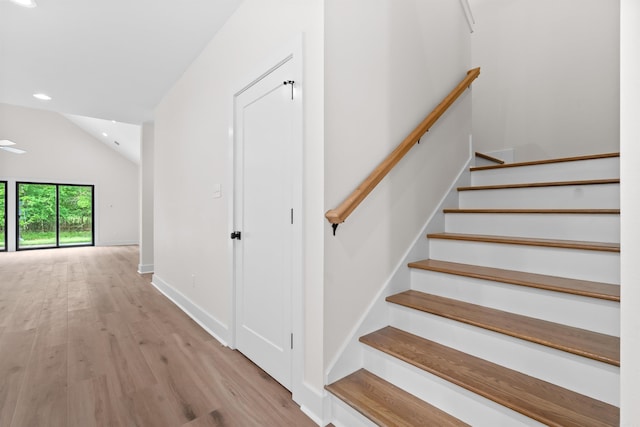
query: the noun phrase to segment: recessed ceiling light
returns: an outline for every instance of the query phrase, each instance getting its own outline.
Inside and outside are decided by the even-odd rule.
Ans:
[[[102,134],[104,137],[108,137],[108,134],[106,132],[102,132]]]
[[[15,145],[15,142],[11,141],[12,140],[2,139],[4,140],[0,140],[0,146],[5,146],[3,147]]]
[[[32,95],[39,100],[48,101],[52,99],[50,96],[49,96],[43,93],[37,93]]]
[[[21,6],[29,8],[33,8],[37,6],[37,5],[35,2],[35,0],[10,0],[14,3]]]
[[[23,154],[27,152],[24,150],[19,149],[11,147],[2,146],[0,149],[6,151],[17,154]]]

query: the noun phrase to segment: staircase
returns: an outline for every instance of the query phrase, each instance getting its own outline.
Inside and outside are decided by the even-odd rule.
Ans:
[[[395,426],[615,426],[619,425],[620,303],[619,153],[531,162],[494,165],[471,168],[471,186],[458,188],[459,207],[445,210],[445,232],[428,234],[429,259],[411,262],[411,289],[385,298],[390,310],[390,325],[361,337],[363,368],[325,387],[336,397],[331,400],[334,426]]]

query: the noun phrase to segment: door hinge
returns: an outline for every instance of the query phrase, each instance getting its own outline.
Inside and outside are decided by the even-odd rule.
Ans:
[[[290,211],[291,220],[291,224],[294,224],[294,210],[292,207]]]
[[[291,342],[291,349],[293,349],[293,334],[292,332],[290,336]]]
[[[291,80],[288,80],[283,82],[284,86],[289,85],[291,86],[291,97],[292,101],[294,98],[294,85],[295,81]]]

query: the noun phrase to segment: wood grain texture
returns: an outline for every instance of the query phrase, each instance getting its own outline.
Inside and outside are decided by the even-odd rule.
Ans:
[[[98,427],[102,426],[119,427],[123,427],[132,424],[127,422],[128,419],[120,406],[120,398],[110,386],[106,375],[101,375],[96,377],[81,381],[76,382],[69,386],[68,395],[68,401],[73,403],[68,404],[68,425],[71,427]]]
[[[26,332],[4,332],[0,335],[1,339],[0,354],[0,393],[0,426],[10,426],[17,400],[24,383],[24,378],[30,354],[31,354],[36,332],[34,329]]]
[[[600,154],[579,156],[560,158],[532,161],[512,163],[507,163],[500,165],[491,165],[475,167],[471,167],[471,171],[475,171],[505,168],[527,166],[567,162],[585,160],[619,157],[621,153],[615,152],[617,153],[606,153]]]
[[[418,269],[486,280],[547,290],[619,302],[620,298],[620,285],[572,279],[562,277],[545,275],[480,266],[428,259],[409,263],[408,267]]]
[[[466,75],[460,82],[441,102],[371,173],[339,206],[334,209],[328,211],[325,216],[330,223],[337,224],[344,222],[351,213],[368,195],[377,185],[409,151],[431,127],[447,110],[480,74],[480,68],[476,68],[468,71]]]
[[[620,252],[620,243],[596,242],[579,241],[533,238],[471,234],[449,233],[432,233],[427,235],[427,238],[436,239],[467,241],[504,244],[561,248],[583,250],[610,252]]]
[[[150,284],[150,276],[136,273],[139,254],[137,247],[85,247],[0,253],[0,420],[0,427],[46,426],[83,427],[102,426],[118,427],[141,426],[166,427],[189,426],[316,426],[291,399],[291,394],[242,355],[221,345]]]
[[[596,185],[619,184],[621,179],[598,179],[596,180],[587,180],[565,181],[543,182],[508,184],[487,185],[477,186],[465,186],[456,188],[459,191],[493,190],[527,188],[548,187],[588,185]]]
[[[185,418],[180,411],[182,404],[167,396],[167,391],[163,386],[156,384],[134,393],[125,395],[120,398],[118,411],[121,417],[126,420],[127,425],[144,426],[148,425],[161,427],[182,426]]]
[[[386,298],[386,301],[489,330],[599,361],[620,367],[620,339],[616,337],[520,315],[421,292],[410,290]]]
[[[387,327],[360,338],[361,342],[404,361],[441,378],[552,427],[610,427],[619,425],[619,409],[613,406],[495,364],[391,327]]]
[[[326,389],[379,426],[398,427],[439,426],[443,427],[466,426],[469,425],[453,417],[441,410],[400,389],[392,384],[365,370],[361,369],[336,382],[326,386]]]
[[[11,426],[39,426],[64,427],[68,426],[67,417],[67,345],[59,345],[48,347],[34,348],[30,356],[25,373],[24,382],[19,395],[12,421]]]
[[[25,331],[36,328],[44,301],[44,291],[41,289],[26,292],[18,297],[17,301],[14,302],[15,306],[11,319],[6,325],[7,331]],[[30,286],[28,282],[22,281],[22,286]]]

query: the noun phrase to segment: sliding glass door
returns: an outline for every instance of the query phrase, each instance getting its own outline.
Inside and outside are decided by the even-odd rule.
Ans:
[[[17,249],[57,247],[57,224],[56,220],[57,216],[56,210],[57,202],[57,189],[56,185],[48,184],[17,183],[17,189],[18,201],[17,205],[18,213],[18,217]]]
[[[65,246],[93,245],[94,236],[93,217],[93,186],[29,183],[18,182],[17,187],[17,236],[16,249],[23,249],[47,248]]]
[[[59,201],[59,216],[58,220],[59,228],[59,246],[80,245],[89,245],[93,244],[93,186],[67,185],[58,185]]]
[[[7,227],[6,220],[7,222],[7,183],[4,181],[0,181],[0,251],[7,251],[7,235],[6,231]]]

